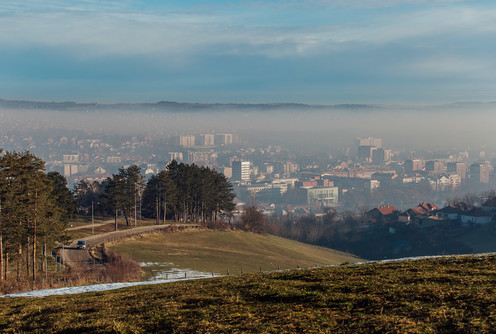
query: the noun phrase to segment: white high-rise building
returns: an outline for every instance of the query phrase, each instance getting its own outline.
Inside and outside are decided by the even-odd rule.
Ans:
[[[200,134],[198,137],[198,142],[200,146],[214,146],[215,142],[215,134]]]
[[[247,182],[250,181],[250,161],[233,161],[232,164],[232,179],[235,181]]]

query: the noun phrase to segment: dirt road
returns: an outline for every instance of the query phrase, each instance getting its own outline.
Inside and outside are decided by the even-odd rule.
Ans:
[[[171,229],[172,226],[183,229],[186,228],[199,228],[200,226],[196,224],[166,224],[160,225],[145,226],[119,231],[110,232],[91,236],[85,238],[86,242],[86,250],[76,248],[77,240],[74,240],[69,246],[62,249],[61,254],[63,261],[76,272],[86,272],[92,270],[98,270],[102,268],[102,265],[97,264],[90,255],[89,251],[91,247],[104,242],[113,241],[127,237],[137,235],[158,231]]]

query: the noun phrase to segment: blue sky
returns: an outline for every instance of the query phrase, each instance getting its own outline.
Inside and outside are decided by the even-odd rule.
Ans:
[[[0,1],[0,98],[57,101],[135,102],[168,100],[190,102],[255,102],[350,103],[395,103],[424,104],[463,101],[496,101],[496,1],[416,0],[200,1],[89,1],[26,0],[22,1]]]

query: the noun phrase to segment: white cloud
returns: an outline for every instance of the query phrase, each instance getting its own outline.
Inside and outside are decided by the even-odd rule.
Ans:
[[[185,56],[190,53],[207,51],[216,54],[233,54],[241,52],[276,57],[310,55],[321,52],[328,52],[357,43],[367,43],[371,45],[392,43],[409,39],[434,39],[441,35],[470,35],[475,38],[481,33],[496,32],[496,10],[486,10],[464,7],[425,9],[413,12],[384,14],[370,18],[362,24],[327,24],[313,25],[309,23],[300,27],[268,26],[263,22],[257,25],[255,12],[228,14],[214,11],[198,12],[162,11],[155,13],[145,11],[134,13],[124,10],[89,10],[85,6],[61,7],[57,1],[48,4],[50,11],[12,11],[0,18],[0,43],[5,46],[27,47],[31,45],[64,47],[81,51],[81,55],[96,56],[109,54],[124,55],[155,54],[167,56]],[[327,5],[338,5],[342,1],[316,1]],[[420,3],[424,2],[411,0],[400,3]],[[379,1],[366,1],[365,7]],[[242,23],[251,19],[252,23],[248,26]],[[94,1],[85,1],[86,6]]]

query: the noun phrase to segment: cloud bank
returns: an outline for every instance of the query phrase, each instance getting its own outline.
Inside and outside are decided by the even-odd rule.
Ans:
[[[235,2],[213,1],[206,4],[200,1],[169,2],[113,1],[31,1],[18,4],[0,4],[0,69],[3,74],[0,80],[0,89],[6,98],[94,100],[103,101],[148,101],[153,100],[265,102],[284,101],[315,103],[368,102],[406,102],[410,103],[495,100],[496,44],[496,6],[489,1],[334,1],[257,1]]]

